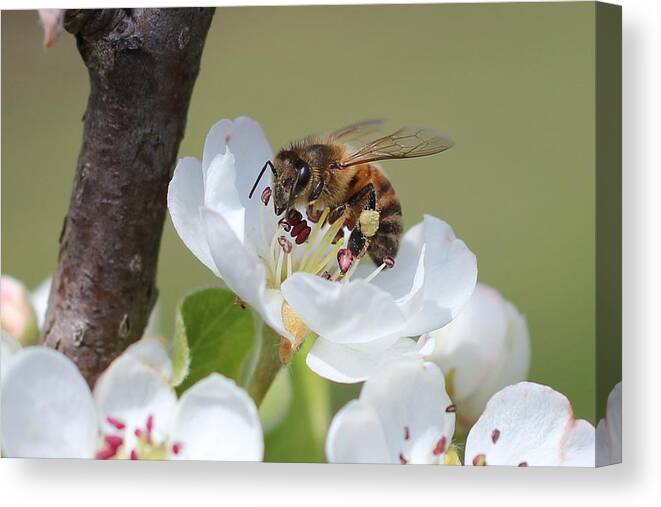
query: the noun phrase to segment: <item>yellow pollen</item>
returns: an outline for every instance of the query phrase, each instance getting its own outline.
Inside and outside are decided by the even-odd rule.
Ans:
[[[379,227],[379,223],[380,215],[378,211],[374,210],[363,210],[359,217],[360,229],[363,235],[367,237],[371,237],[375,235]]]
[[[293,350],[292,345],[290,340],[284,337],[280,337],[279,356],[280,361],[282,365],[287,365],[291,361],[293,354]]]
[[[310,329],[287,302],[284,302],[281,310],[283,322],[285,329],[295,337],[295,348],[298,348],[303,342],[306,336],[310,333]]]
[[[459,456],[458,457],[457,447],[453,445],[445,452],[445,457],[444,465],[462,465]]]

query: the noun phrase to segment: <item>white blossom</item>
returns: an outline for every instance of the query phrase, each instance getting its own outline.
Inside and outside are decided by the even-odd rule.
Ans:
[[[38,346],[25,348],[13,354],[2,380],[1,425],[3,455],[10,457],[42,457],[81,458],[261,460],[263,456],[263,437],[255,405],[247,393],[232,381],[218,374],[212,374],[189,388],[178,400],[171,383],[172,367],[166,352],[158,340],[143,339],[130,347],[110,365],[98,379],[93,394],[72,361],[55,350]]]
[[[169,188],[168,206],[175,229],[188,248],[242,300],[253,308],[267,324],[297,348],[310,330],[319,336],[307,357],[308,365],[320,375],[339,382],[364,381],[383,360],[399,347],[410,349],[417,345],[406,337],[414,337],[443,326],[455,317],[474,289],[477,273],[475,257],[444,221],[429,216],[405,234],[393,269],[369,268],[357,263],[340,278],[337,255],[345,242],[331,243],[342,224],[339,220],[332,227],[323,219],[310,227],[306,240],[298,245],[287,231],[291,224],[283,224],[267,204],[271,174],[265,173],[251,201],[249,193],[260,170],[274,156],[259,124],[243,116],[233,121],[222,120],[212,127],[205,142],[202,161],[187,157],[179,161]],[[306,220],[296,215],[295,221]]]

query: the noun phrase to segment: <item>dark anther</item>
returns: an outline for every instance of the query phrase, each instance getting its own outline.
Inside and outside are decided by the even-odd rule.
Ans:
[[[293,226],[291,230],[291,235],[292,237],[296,237],[307,227],[307,222],[303,220],[301,221],[300,221],[294,225]]]
[[[296,239],[296,244],[300,245],[301,244],[305,242],[309,236],[311,232],[311,228],[308,226],[306,224],[302,231],[297,234]]]
[[[288,213],[287,215],[287,219],[289,223],[293,226],[297,225],[303,218],[302,214],[297,210],[296,209],[291,209]]]

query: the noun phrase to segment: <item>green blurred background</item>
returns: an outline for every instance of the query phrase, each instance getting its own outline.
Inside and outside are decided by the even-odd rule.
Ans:
[[[450,133],[457,143],[452,150],[434,158],[384,164],[402,200],[407,228],[429,213],[444,218],[477,255],[480,281],[496,287],[527,316],[533,344],[530,379],[553,386],[570,398],[579,416],[595,422],[595,367],[595,182],[594,3],[561,3],[557,4],[468,4],[464,5],[218,8],[209,35],[180,153],[200,157],[207,129],[220,118],[250,115],[261,122],[274,148],[303,135],[327,131],[360,119],[385,117],[395,126],[410,124],[428,126]],[[34,286],[55,270],[58,236],[68,203],[81,137],[83,113],[88,92],[87,77],[71,36],[63,34],[52,49],[43,50],[36,12],[2,12],[2,270]],[[172,332],[174,307],[181,297],[195,287],[214,284],[214,278],[183,245],[167,219],[158,273],[164,333]],[[356,392],[355,386],[334,388],[335,408]],[[306,459],[303,441],[284,458]]]

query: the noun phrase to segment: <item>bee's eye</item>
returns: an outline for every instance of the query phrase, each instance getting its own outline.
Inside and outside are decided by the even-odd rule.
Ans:
[[[295,164],[295,168],[297,172],[298,177],[296,186],[297,190],[303,188],[308,183],[310,179],[311,173],[309,166],[303,161],[299,159]]]

